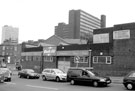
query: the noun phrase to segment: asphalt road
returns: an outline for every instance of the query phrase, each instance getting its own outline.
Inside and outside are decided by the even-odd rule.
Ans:
[[[63,82],[47,81],[42,81],[42,79],[32,79],[18,78],[16,75],[12,77],[12,81],[10,82],[0,83],[0,91],[127,91],[123,85],[121,84],[115,84],[113,83],[111,84],[107,87],[94,87],[90,86],[78,85],[70,85],[70,83],[68,82]]]

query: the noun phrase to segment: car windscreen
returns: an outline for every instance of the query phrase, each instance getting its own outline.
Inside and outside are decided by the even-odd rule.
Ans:
[[[29,70],[31,69],[27,70],[28,73],[34,73],[34,70]]]
[[[0,68],[0,72],[6,72],[10,70],[6,68]]]
[[[90,74],[88,75],[94,76],[96,75],[92,72],[88,70],[86,71]]]
[[[55,72],[55,73],[60,74],[62,74],[65,73],[61,70],[56,69]]]

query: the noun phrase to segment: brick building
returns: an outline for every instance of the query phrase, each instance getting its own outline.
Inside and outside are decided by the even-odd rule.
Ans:
[[[25,59],[23,62],[24,63],[25,61],[25,67],[27,63],[27,67],[36,68],[44,68],[48,67],[61,68],[65,70],[65,72],[68,68],[69,67],[77,67],[75,66],[84,67],[88,67],[92,66],[96,72],[97,72],[103,75],[123,76],[129,72],[130,71],[135,70],[135,46],[135,23],[128,23],[126,24],[121,24],[112,26],[114,27],[107,28],[95,29],[93,33],[94,33],[93,40],[93,44],[81,44],[61,45],[57,45],[56,48],[55,53],[49,53],[49,55],[48,56],[48,52],[51,52],[52,51],[46,51],[47,53],[42,56],[42,51],[43,53],[44,49],[39,47],[33,50],[27,49],[27,53],[30,53],[32,54],[30,58],[28,57],[24,57]],[[32,61],[37,58],[33,58],[34,54],[38,55],[39,61],[38,60]],[[76,57],[79,57],[79,62],[76,61]],[[30,64],[33,65],[40,65],[38,66],[30,66]],[[31,61],[27,61],[26,59],[30,59],[28,60],[32,59]],[[49,59],[51,61],[46,61]],[[48,46],[48,48],[50,47],[52,46]],[[29,54],[27,55],[30,56]],[[43,62],[41,61],[44,60]]]

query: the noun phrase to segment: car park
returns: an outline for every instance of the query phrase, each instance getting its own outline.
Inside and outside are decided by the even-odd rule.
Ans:
[[[123,79],[123,85],[129,90],[135,89],[135,71],[132,71],[128,73]]]
[[[55,68],[47,68],[43,70],[42,73],[42,79],[45,80],[54,80],[58,82],[61,81],[66,81],[67,74],[63,71],[59,69]]]
[[[0,72],[4,75],[4,81],[11,81],[12,73],[12,71],[8,68],[0,68]]]
[[[35,70],[31,69],[22,69],[22,70],[18,72],[19,79],[20,78],[28,78],[26,79],[34,78],[39,79],[40,77],[41,76],[37,73],[33,71]]]
[[[82,68],[76,67],[74,68],[69,68],[68,72],[67,73],[67,81],[69,81],[71,85],[78,84],[76,83],[81,83],[86,84],[84,83],[90,84],[96,87],[99,86],[104,85],[102,86],[106,86],[111,83],[111,79],[108,77],[104,77],[98,76],[95,74],[94,73],[90,68],[90,70],[87,68]]]

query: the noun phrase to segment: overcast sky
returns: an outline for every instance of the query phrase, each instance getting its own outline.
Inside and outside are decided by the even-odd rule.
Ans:
[[[19,42],[30,40],[46,39],[53,35],[54,33],[54,26],[58,25],[58,23],[63,22],[68,23],[68,16],[69,10],[74,9],[80,9],[97,17],[100,18],[100,15],[104,14],[105,16],[106,14],[106,19],[107,27],[111,27],[115,24],[120,24],[124,23],[135,22],[135,1],[133,0],[0,0],[0,25],[1,29],[0,34],[1,36],[2,31],[2,26],[7,25],[20,28],[19,29]],[[0,38],[0,43],[1,41],[1,37]]]

